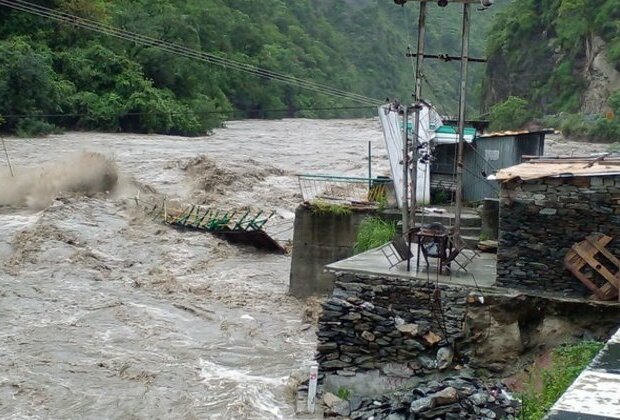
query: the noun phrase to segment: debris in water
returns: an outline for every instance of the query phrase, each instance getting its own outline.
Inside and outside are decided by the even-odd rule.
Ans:
[[[174,203],[168,203],[164,198],[162,205],[145,202],[136,197],[135,200],[137,205],[143,203],[150,214],[163,218],[164,223],[179,227],[205,231],[221,237],[230,242],[251,245],[259,249],[276,253],[286,254],[286,249],[262,229],[275,213],[273,211],[267,214],[262,210],[249,209],[226,211],[218,210],[198,205],[185,206]]]

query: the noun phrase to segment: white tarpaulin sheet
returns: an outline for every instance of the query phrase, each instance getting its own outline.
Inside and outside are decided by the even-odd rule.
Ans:
[[[378,108],[379,117],[383,130],[390,166],[392,178],[394,183],[398,207],[402,209],[404,188],[403,185],[403,134],[399,115],[397,111],[392,111],[389,105],[383,105]],[[430,203],[430,165],[425,163],[418,162],[417,180],[416,187],[416,202],[421,205]],[[430,134],[434,134],[431,124],[437,122],[432,120],[440,117],[433,115],[434,111],[429,109],[424,115],[421,111],[420,136],[420,141],[427,144],[431,137],[426,136]],[[412,193],[409,187],[409,195]]]

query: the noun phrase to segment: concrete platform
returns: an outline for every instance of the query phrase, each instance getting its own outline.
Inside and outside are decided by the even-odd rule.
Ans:
[[[420,255],[420,267],[417,267],[417,245],[412,245],[412,252],[414,256],[411,260],[410,271],[407,271],[407,261],[402,262],[391,268],[380,247],[325,266],[326,270],[334,272],[405,278],[426,281],[437,282],[448,285],[456,285],[480,287],[493,287],[496,279],[496,255],[489,253],[480,253],[467,267],[467,272],[463,271],[453,261],[450,271],[444,270],[444,274],[437,274],[437,259],[428,259],[431,266],[427,267],[422,255]],[[472,251],[465,249],[464,254],[471,255]],[[460,260],[461,256],[456,259]]]

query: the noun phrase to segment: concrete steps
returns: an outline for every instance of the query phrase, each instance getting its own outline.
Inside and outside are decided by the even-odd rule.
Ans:
[[[461,236],[465,242],[468,248],[475,249],[479,241],[481,229],[481,219],[477,212],[469,207],[462,210],[461,221]],[[445,208],[443,213],[426,212],[425,215],[417,211],[416,220],[417,225],[423,224],[440,223],[447,227],[452,227],[454,220],[454,213],[452,208]],[[393,210],[390,213],[397,221],[400,217],[400,212]]]
[[[470,209],[464,209],[461,216],[461,226],[460,228],[461,236],[468,248],[472,249],[476,248],[480,238],[481,228],[481,220],[479,215],[474,211]],[[442,223],[444,226],[451,227],[454,221],[454,214],[451,212],[447,212],[443,213],[419,214],[415,222],[420,223],[427,224],[435,222]]]

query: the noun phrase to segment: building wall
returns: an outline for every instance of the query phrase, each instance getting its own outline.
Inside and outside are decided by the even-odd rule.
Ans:
[[[596,176],[588,177],[546,178],[532,181],[512,181],[503,184],[501,193],[497,281],[498,285],[512,288],[560,293],[571,296],[586,296],[590,294],[586,287],[564,268],[563,260],[572,245],[583,240],[592,233],[599,232],[614,238],[608,247],[615,255],[620,256],[620,176]]]

